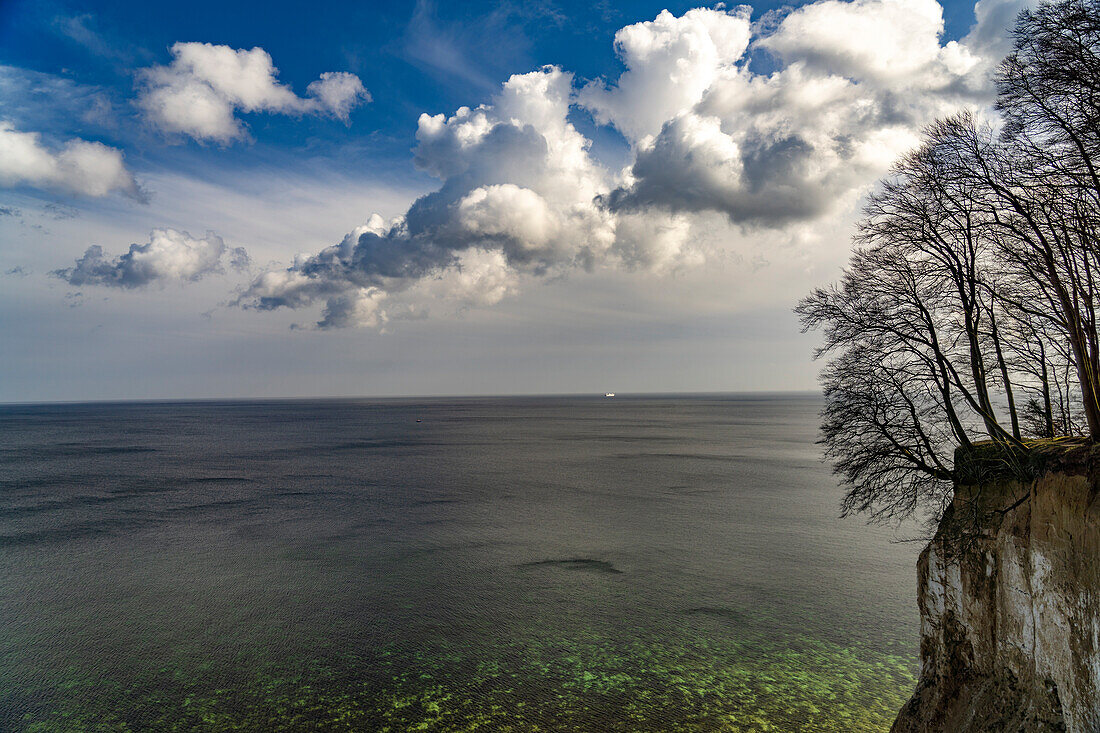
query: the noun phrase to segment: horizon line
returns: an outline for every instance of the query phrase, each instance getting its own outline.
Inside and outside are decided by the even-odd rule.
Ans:
[[[820,389],[780,390],[770,389],[766,390],[714,390],[690,391],[616,392],[613,398],[605,398],[606,392],[501,393],[371,395],[318,395],[262,397],[185,397],[74,399],[7,401],[0,401],[0,408],[27,406],[121,404],[172,404],[233,402],[238,403],[359,400],[384,401],[411,400],[438,400],[532,398],[574,398],[585,397],[602,399],[721,396],[734,397],[795,396],[821,396]]]

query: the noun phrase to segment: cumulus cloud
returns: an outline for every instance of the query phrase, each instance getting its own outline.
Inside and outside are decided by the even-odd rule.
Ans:
[[[190,42],[174,44],[171,48],[173,59],[169,65],[152,67],[141,71],[142,87],[138,102],[149,120],[164,132],[187,135],[197,140],[227,144],[247,137],[246,127],[236,116],[237,112],[264,112],[293,115],[314,114],[330,115],[346,122],[352,109],[362,103],[370,101],[370,96],[356,75],[345,72],[327,72],[307,86],[306,97],[299,97],[287,86],[277,81],[278,71],[268,53],[261,48],[235,50],[229,46]]]
[[[578,87],[568,72],[554,66],[510,78],[490,104],[460,108],[452,115],[421,115],[416,133],[415,165],[441,180],[439,189],[415,201],[405,214],[390,222],[375,215],[335,245],[259,276],[237,301],[243,307],[267,310],[323,304],[318,327],[382,326],[390,320],[424,315],[430,302],[464,306],[493,304],[518,291],[526,280],[560,275],[576,268],[614,267],[663,272],[700,264],[708,254],[700,240],[714,240],[707,228],[719,216],[745,233],[770,231],[791,242],[846,213],[901,153],[916,144],[921,126],[960,107],[987,108],[993,97],[989,77],[1005,31],[991,28],[1015,0],[982,0],[975,29],[961,42],[943,42],[942,8],[933,0],[820,0],[752,23],[748,9],[694,9],[678,17],[664,10],[653,20],[621,29],[614,44],[626,70],[614,81],[598,80]],[[569,121],[578,108],[622,132],[633,154],[627,169],[612,172],[591,156],[590,143]],[[766,73],[753,70],[761,59],[768,64]]]
[[[72,138],[57,149],[44,146],[38,133],[18,131],[10,122],[0,120],[0,186],[13,187],[24,185],[94,197],[101,197],[117,191],[136,200],[145,201],[145,195],[124,163],[121,151],[99,143]]]
[[[165,228],[152,230],[148,243],[130,245],[128,252],[117,257],[109,257],[99,245],[90,246],[71,268],[57,270],[50,273],[74,286],[94,285],[127,289],[140,288],[155,283],[181,283],[197,281],[208,275],[223,272],[223,261],[227,260],[234,269],[245,269],[251,264],[244,248],[228,249],[221,237],[212,232],[207,232],[204,238],[193,238],[188,232]]]
[[[592,82],[579,92],[578,102],[593,112],[598,122],[614,124],[629,139],[637,141],[658,133],[667,121],[698,103],[723,73],[732,72],[748,47],[751,37],[750,8],[743,6],[731,11],[694,9],[677,18],[664,9],[655,20],[624,27],[616,33],[614,41],[616,51],[627,69],[611,89],[601,81]]]
[[[1012,51],[1012,40],[1006,30],[1013,27],[1019,12],[1034,5],[1033,0],[979,0],[974,7],[976,23],[961,43],[968,48],[978,53],[986,64],[991,67]]]
[[[942,8],[935,0],[820,0],[792,11],[781,20],[774,33],[760,40],[760,45],[776,53],[788,64],[801,63],[821,76],[837,76],[875,85],[888,83],[896,87],[933,89],[947,86],[970,70],[978,60],[956,41],[941,45],[940,40],[944,27]]]
[[[357,324],[378,325],[391,315],[381,304],[397,293],[428,295],[460,305],[494,303],[514,291],[520,276],[545,274],[602,260],[615,239],[608,214],[596,204],[596,197],[610,185],[607,173],[590,159],[587,140],[569,121],[573,76],[553,66],[509,79],[490,105],[460,108],[453,116],[422,114],[418,123],[415,164],[443,181],[440,189],[417,200],[401,218],[387,223],[377,214],[337,244],[317,254],[299,258],[288,270],[262,273],[238,302],[257,309],[300,308],[322,299],[326,304],[318,325],[323,328]]]
[[[636,142],[634,164],[622,183],[607,198],[608,206],[619,211],[658,207],[677,212],[720,211],[737,224],[782,226],[850,206],[897,156],[916,143],[918,130],[934,118],[965,106],[974,108],[987,104],[991,95],[983,57],[960,42],[940,43],[944,25],[941,6],[933,0],[820,0],[769,18],[749,45],[708,43],[697,27],[738,22],[748,27],[747,17],[700,10],[696,18],[660,18],[620,31],[619,50],[628,68],[615,88],[586,87],[581,101]],[[637,121],[649,115],[646,98],[670,99],[684,77],[707,79],[706,88],[695,91],[656,128],[650,123],[640,138]],[[631,49],[668,45],[667,36],[701,38],[690,47],[709,51],[659,59],[656,72],[647,58]],[[770,55],[779,68],[768,74],[754,73],[743,53],[749,48]],[[649,94],[634,94],[634,85],[645,74]]]

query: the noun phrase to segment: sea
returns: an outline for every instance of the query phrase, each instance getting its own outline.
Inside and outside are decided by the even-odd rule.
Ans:
[[[0,729],[15,731],[338,730],[379,731],[885,731],[913,689],[917,670],[916,533],[838,516],[842,491],[816,443],[821,397],[814,395],[598,395],[563,397],[290,400],[0,405]]]

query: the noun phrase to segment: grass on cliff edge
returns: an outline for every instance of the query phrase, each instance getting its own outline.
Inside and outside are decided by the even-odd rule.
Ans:
[[[1087,473],[1092,467],[1100,466],[1100,444],[1093,444],[1086,438],[1074,436],[1064,436],[1055,438],[1025,439],[1022,448],[991,440],[976,442],[969,447],[959,447],[955,452],[954,461],[960,484],[966,485],[985,484],[1007,480],[1030,481],[1052,470],[1061,470],[1071,473]]]

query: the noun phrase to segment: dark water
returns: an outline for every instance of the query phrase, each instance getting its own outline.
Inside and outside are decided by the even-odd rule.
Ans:
[[[916,652],[915,545],[892,543],[893,533],[836,517],[839,490],[814,445],[818,400],[807,398],[713,397],[619,398],[368,400],[37,406],[0,406],[0,728],[20,730],[590,730],[884,731],[912,686]]]

